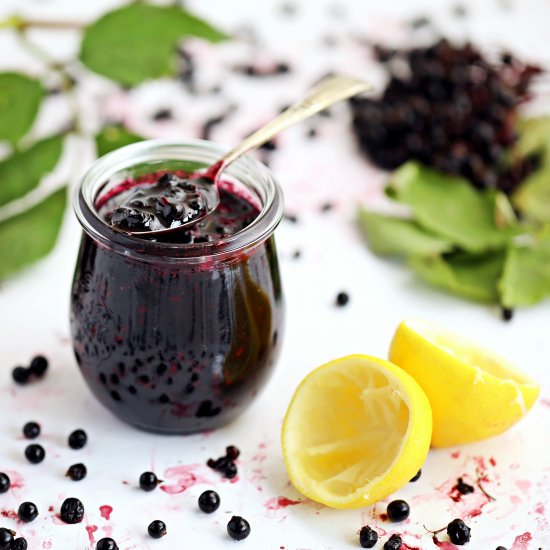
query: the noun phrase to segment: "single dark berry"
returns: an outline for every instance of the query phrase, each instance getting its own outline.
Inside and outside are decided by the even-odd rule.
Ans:
[[[230,462],[223,473],[226,478],[231,479],[235,478],[236,477],[238,472],[236,464],[232,462]]]
[[[154,490],[161,482],[153,472],[145,472],[140,475],[139,484],[141,489],[148,492]]]
[[[502,318],[504,321],[508,321],[512,320],[514,312],[515,311],[511,308],[509,308],[503,307],[501,311]]]
[[[251,530],[250,525],[245,519],[239,516],[233,516],[227,525],[227,532],[231,538],[238,541],[246,539],[250,534]]]
[[[9,550],[27,550],[28,546],[27,540],[24,538],[20,537],[16,539],[15,539],[11,545]]]
[[[18,509],[18,516],[21,521],[28,523],[34,521],[38,515],[38,510],[35,504],[31,502],[23,502]]]
[[[220,498],[217,492],[211,490],[207,490],[200,495],[198,499],[198,505],[201,511],[208,513],[212,513],[218,509],[220,505]]]
[[[67,498],[63,503],[61,507],[60,513],[60,517],[62,521],[68,524],[74,524],[82,522],[85,513],[84,506],[80,500],[76,498]]]
[[[422,471],[420,468],[413,478],[411,478],[410,482],[415,482],[421,477]]]
[[[23,428],[23,433],[25,438],[29,439],[33,439],[37,438],[40,434],[41,431],[40,426],[38,423],[32,421],[27,423],[26,423]]]
[[[161,538],[167,534],[167,530],[166,525],[163,521],[159,520],[154,520],[148,527],[148,532],[151,537],[157,539]]]
[[[28,369],[24,367],[19,366],[12,369],[12,377],[14,381],[18,384],[23,385],[27,383],[29,379],[29,375],[30,373]]]
[[[9,550],[14,540],[15,532],[11,530],[4,528],[0,528],[0,550]]]
[[[96,546],[96,550],[119,550],[117,545],[115,541],[111,538],[106,537],[108,538],[103,538],[98,541]]]
[[[474,492],[474,490],[475,490],[473,486],[463,482],[463,478],[459,477],[461,478],[458,478],[457,483],[455,487],[456,490],[463,495],[469,494]]]
[[[507,548],[502,546],[499,546],[495,549],[498,550],[508,550]]]
[[[226,455],[229,459],[233,461],[237,459],[240,454],[240,450],[235,446],[231,445],[227,447],[226,448]]]
[[[32,444],[27,446],[25,450],[25,455],[28,461],[33,464],[37,464],[43,461],[45,457],[45,450],[41,445],[37,444]]]
[[[36,356],[31,361],[29,369],[31,374],[39,378],[43,377],[46,372],[48,368],[48,362],[46,358],[42,356]]]
[[[393,534],[386,542],[383,547],[383,550],[400,550],[400,549],[402,545],[402,539],[399,535],[395,534]]]
[[[74,481],[79,481],[85,478],[87,474],[87,469],[85,465],[81,463],[77,463],[70,466],[67,471],[65,475]]]
[[[87,441],[87,435],[85,431],[81,429],[77,429],[70,434],[68,438],[68,443],[69,447],[75,450],[82,449],[86,445]]]
[[[373,548],[376,544],[378,540],[378,533],[368,526],[363,526],[359,533],[359,541],[362,548]]]
[[[348,304],[350,298],[347,292],[340,292],[337,294],[336,301],[336,305],[340,307],[344,306]]]
[[[394,500],[388,504],[387,509],[387,514],[389,519],[394,522],[399,522],[403,521],[409,517],[410,512],[410,508],[407,502],[403,500]]]
[[[6,493],[9,489],[11,484],[11,481],[8,475],[2,472],[0,472],[0,494]]]
[[[447,533],[451,542],[454,544],[461,545],[468,543],[470,541],[470,537],[471,529],[460,519],[455,519],[449,523],[447,527]]]

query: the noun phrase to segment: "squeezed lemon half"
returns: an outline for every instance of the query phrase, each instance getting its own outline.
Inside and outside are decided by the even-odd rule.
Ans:
[[[447,447],[480,440],[502,433],[528,413],[539,395],[540,387],[534,380],[502,358],[465,338],[422,321],[415,320],[402,322],[394,335],[389,354],[390,360],[411,375],[420,385],[428,397],[433,411],[433,431],[432,446],[437,447]]]
[[[351,355],[330,362],[314,370],[304,378],[296,390],[287,411],[282,428],[282,450],[290,480],[299,492],[313,500],[334,508],[356,508],[363,507],[387,497],[408,482],[422,466],[429,449],[432,432],[432,416],[428,399],[420,387],[411,376],[388,361],[365,355]]]

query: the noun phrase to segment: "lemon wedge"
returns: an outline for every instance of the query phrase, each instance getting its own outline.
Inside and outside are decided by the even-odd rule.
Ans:
[[[502,358],[484,349],[467,339],[422,321],[404,321],[397,329],[392,342],[389,355],[390,360],[410,374],[420,385],[430,400],[433,414],[433,430],[432,447],[447,447],[480,440],[502,433],[527,414],[537,399],[541,387],[534,380]]]
[[[387,361],[365,355],[351,355],[330,362],[314,370],[304,378],[296,390],[288,408],[282,427],[282,450],[289,477],[296,489],[308,498],[334,508],[360,508],[385,498],[407,483],[421,467],[428,453],[432,430],[431,409],[427,398],[417,383],[404,371]]]

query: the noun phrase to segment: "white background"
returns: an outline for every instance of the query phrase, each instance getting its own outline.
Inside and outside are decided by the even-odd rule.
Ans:
[[[111,532],[121,548],[209,549],[234,547],[224,531],[230,514],[242,514],[252,524],[252,535],[238,546],[251,549],[333,549],[358,547],[356,531],[367,522],[381,533],[400,532],[409,548],[436,548],[422,526],[437,530],[455,517],[464,517],[473,530],[469,548],[486,550],[500,545],[517,550],[550,548],[550,530],[545,509],[549,505],[550,341],[548,337],[550,303],[517,312],[511,324],[500,321],[498,310],[462,301],[420,284],[402,265],[379,259],[368,251],[354,223],[357,203],[380,204],[383,178],[358,155],[350,132],[347,108],[340,104],[331,118],[319,118],[287,131],[279,140],[279,150],[268,159],[285,191],[288,212],[299,216],[298,224],[283,222],[277,232],[287,305],[287,326],[282,357],[270,384],[255,404],[231,426],[212,434],[169,438],[142,433],[119,422],[92,399],[76,367],[68,337],[68,298],[80,230],[71,212],[67,216],[59,244],[52,256],[0,287],[0,467],[24,485],[0,497],[0,512],[10,512],[23,500],[34,500],[42,514],[28,526],[0,516],[0,524],[14,528],[29,539],[31,549],[92,549],[85,526],[97,526],[96,540]],[[378,518],[385,505],[349,512],[333,511],[309,502],[270,511],[270,500],[281,495],[297,501],[300,497],[288,483],[278,443],[282,417],[295,385],[312,368],[338,356],[359,352],[385,357],[395,327],[404,317],[421,316],[473,337],[512,360],[543,383],[542,396],[529,416],[503,436],[459,449],[431,451],[422,478],[397,493],[411,503],[412,515],[405,524],[389,525]],[[91,133],[107,118],[122,118],[133,130],[152,136],[197,137],[201,122],[236,103],[237,111],[213,136],[228,146],[275,114],[282,105],[297,98],[318,78],[331,69],[349,72],[383,82],[361,39],[407,45],[412,38],[405,22],[415,15],[430,15],[443,32],[455,38],[470,37],[493,53],[500,45],[550,65],[550,5],[543,1],[493,0],[468,4],[466,18],[453,16],[454,2],[369,1],[343,2],[310,0],[297,3],[295,15],[285,15],[279,1],[194,0],[188,6],[242,39],[219,47],[196,42],[189,45],[199,60],[198,82],[205,89],[222,82],[222,95],[193,98],[177,83],[168,80],[144,85],[128,94],[97,77],[84,77],[77,98],[85,131]],[[116,4],[112,1],[78,2],[66,0],[0,0],[0,17],[16,12],[37,18],[89,21]],[[86,137],[71,138],[58,171],[45,182],[46,189],[77,178],[93,159],[93,149]],[[484,506],[480,516],[467,519],[486,500],[479,491],[455,504],[446,494],[460,474],[470,479],[484,462],[489,480],[487,489],[497,500]],[[45,381],[28,388],[15,388],[10,379],[11,368],[40,352],[51,358],[52,369]],[[2,68],[23,69],[33,74],[44,74],[44,67],[22,50],[11,33],[0,32],[0,63]],[[238,483],[223,482],[204,465],[208,457],[218,456],[229,443],[242,448]],[[259,62],[286,61],[294,68],[291,75],[255,80],[231,73],[231,65],[253,59]],[[32,418],[42,423],[47,460],[34,467],[23,458],[22,425]],[[78,49],[78,32],[34,32],[31,37],[60,60],[70,59]],[[53,96],[41,112],[33,135],[53,133],[70,115],[70,102]],[[160,490],[148,495],[135,488],[139,473],[152,468],[172,486],[191,484],[186,491],[170,495]],[[79,526],[63,526],[54,516],[66,496],[79,496],[86,506],[86,520]],[[215,487],[223,501],[218,513],[209,517],[196,511],[196,498],[206,487]],[[66,435],[76,427],[86,428],[90,444],[80,453],[66,448]],[[77,485],[62,476],[68,465],[81,460],[88,466],[89,476]],[[165,520],[170,534],[159,542],[146,537],[147,523],[156,518]],[[175,120],[155,124],[150,117],[159,107],[171,107]],[[333,303],[339,290],[350,292],[350,305],[339,310]],[[319,208],[328,199],[338,204],[333,211],[321,215]],[[544,84],[532,110],[545,110]],[[99,505],[113,506],[110,521],[100,517]],[[254,29],[259,44],[248,43],[246,27]],[[316,140],[305,137],[311,126],[319,132]],[[333,48],[324,45],[328,36],[337,43]],[[303,254],[298,260],[291,257],[298,248]]]

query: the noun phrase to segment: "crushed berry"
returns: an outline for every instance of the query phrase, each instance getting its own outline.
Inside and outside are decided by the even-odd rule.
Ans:
[[[465,544],[469,542],[471,537],[471,529],[460,519],[455,519],[449,523],[447,527],[447,533],[451,542],[454,544],[461,545]]]
[[[0,472],[0,494],[6,493],[9,489],[11,484],[11,481],[8,475],[2,472]]]
[[[77,450],[82,449],[86,445],[87,441],[87,435],[85,431],[81,429],[77,429],[70,434],[68,438],[68,444],[71,449]]]
[[[41,429],[39,424],[35,422],[29,422],[24,425],[23,430],[23,434],[25,438],[29,439],[33,439],[37,438],[40,434]]]
[[[394,522],[399,522],[403,521],[409,517],[410,513],[410,508],[407,502],[403,500],[394,500],[388,504],[387,509],[387,514],[389,519]]]
[[[21,366],[16,366],[12,371],[12,378],[17,384],[24,385],[29,381],[29,377],[30,373],[29,369]]]
[[[464,482],[462,477],[458,477],[457,483],[454,488],[461,494],[464,495],[469,494],[474,492],[474,487]]]
[[[108,538],[103,538],[98,541],[96,546],[96,550],[119,550],[119,548],[114,540],[114,539],[107,537]]]
[[[393,534],[386,542],[383,547],[383,550],[400,550],[400,549],[402,545],[402,538],[397,534]]]
[[[30,364],[29,371],[30,369],[30,374],[40,378],[44,376],[48,368],[48,360],[44,356],[38,355],[40,356],[35,356],[32,360]]]
[[[229,479],[233,478],[237,475],[238,471],[237,467],[234,461],[239,456],[240,452],[236,446],[228,446],[226,449],[226,455],[222,456],[217,459],[208,458],[207,464],[209,467],[221,473],[225,477]]]
[[[87,474],[87,469],[85,465],[81,463],[77,463],[70,466],[65,475],[74,481],[79,481],[85,478]]]
[[[343,291],[337,294],[336,301],[336,305],[340,307],[347,305],[350,299],[350,297],[348,293]]]
[[[19,506],[17,514],[20,520],[26,523],[32,522],[37,518],[38,514],[38,510],[35,504],[31,502],[24,502]]]
[[[220,505],[220,498],[217,492],[211,490],[207,490],[200,495],[198,499],[198,505],[201,511],[209,514],[212,513],[218,509]]]
[[[422,471],[420,468],[414,477],[410,479],[410,482],[415,482],[421,477]]]
[[[33,464],[37,464],[42,462],[45,457],[45,450],[41,445],[37,444],[30,444],[25,450],[25,455],[28,461]]]
[[[159,520],[153,520],[148,527],[148,532],[151,537],[157,539],[161,538],[167,534],[167,530],[166,525],[163,521]]]
[[[84,506],[80,500],[76,498],[67,498],[63,503],[60,510],[60,517],[62,521],[68,524],[74,524],[82,522],[84,515],[85,511]]]
[[[250,534],[251,530],[250,525],[247,520],[246,520],[240,516],[233,516],[230,520],[227,525],[227,531],[230,537],[235,540],[240,541],[246,539]]]
[[[9,550],[14,540],[15,532],[11,530],[4,528],[0,528],[0,550]]]
[[[156,475],[152,472],[145,472],[140,475],[139,481],[139,485],[141,489],[147,492],[153,491],[162,481],[158,479]]]
[[[9,550],[27,550],[28,546],[27,540],[24,538],[20,537],[15,539],[9,548]]]
[[[359,541],[362,548],[373,548],[376,544],[378,540],[378,533],[368,526],[363,526],[359,533]]]

